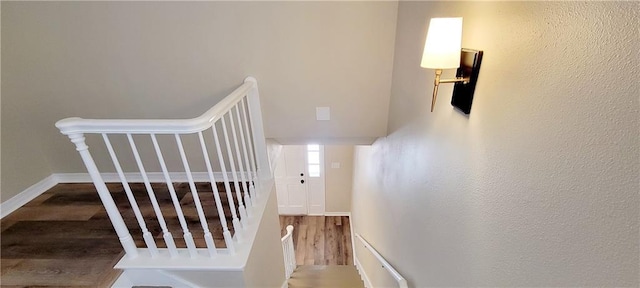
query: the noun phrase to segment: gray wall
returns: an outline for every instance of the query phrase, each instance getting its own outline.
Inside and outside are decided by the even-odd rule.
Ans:
[[[85,170],[73,146],[53,125],[57,120],[72,116],[88,118],[185,118],[199,115],[239,85],[250,74],[258,79],[262,99],[266,136],[284,144],[311,139],[327,142],[371,142],[386,132],[397,10],[396,2],[65,2],[2,2],[1,17],[2,91],[2,201],[9,198],[52,173],[81,172]],[[319,122],[315,120],[315,106],[331,106],[332,121]]]
[[[639,287],[639,246],[638,241],[640,153],[638,141],[639,123],[639,82],[635,78],[639,71],[640,36],[638,30],[640,3],[608,2],[403,2],[399,6],[388,136],[380,139],[371,147],[357,148],[353,201],[354,231],[360,233],[408,279],[411,287],[444,286],[614,286]],[[485,50],[484,58],[471,114],[467,118],[450,107],[451,85],[442,85],[434,113],[428,112],[434,71],[419,68],[429,17],[464,16],[463,47]]]
[[[354,145],[324,145],[324,152],[325,176],[325,212],[351,212],[351,196],[353,175],[353,161]],[[340,168],[331,168],[332,162],[340,163]]]

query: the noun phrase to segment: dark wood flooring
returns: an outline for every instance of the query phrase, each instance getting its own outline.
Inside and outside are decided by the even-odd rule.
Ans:
[[[0,286],[7,287],[55,286],[74,287],[109,287],[121,272],[112,268],[123,255],[123,250],[92,183],[87,184],[59,184],[2,219],[0,223]],[[178,247],[185,247],[181,229],[166,184],[153,184],[153,188],[168,226]],[[198,182],[197,188],[209,226],[218,248],[225,247],[221,225],[215,207],[210,185]],[[144,247],[141,232],[121,184],[108,184],[109,189],[132,235],[140,247]],[[143,184],[132,182],[131,187],[149,229],[155,235],[158,247],[165,247],[160,228]],[[188,226],[195,239],[202,239],[203,229],[199,221],[191,193],[186,183],[174,184],[177,195],[181,202]],[[233,235],[229,205],[224,205],[229,227]],[[204,240],[196,241],[196,247],[205,248]],[[227,202],[225,193],[221,193],[222,202]],[[219,188],[224,191],[223,185],[219,182]]]
[[[294,247],[296,254],[296,259],[297,265],[353,265],[353,255],[351,237],[351,231],[349,217],[343,216],[280,216],[281,231],[281,235],[286,235],[286,225],[294,225],[293,233]]]
[[[120,271],[112,268],[123,255],[123,250],[92,183],[82,184],[59,184],[0,220],[0,287],[108,287],[119,277]],[[298,265],[352,265],[352,255],[349,217],[281,216],[282,231],[288,224],[294,225],[294,243]],[[198,183],[197,188],[209,226],[218,248],[225,247],[221,226],[209,184]],[[169,228],[178,247],[185,247],[180,227],[166,184],[152,184]],[[140,230],[121,184],[107,184],[113,197],[139,247],[144,247]],[[173,185],[183,207],[188,226],[196,239],[202,239],[203,230],[198,219],[192,196],[186,182]],[[156,237],[158,246],[165,247],[160,230],[143,184],[133,182],[131,187],[149,229]],[[233,234],[229,206],[224,205],[228,226]],[[218,183],[223,204],[227,202],[222,183]],[[205,248],[205,241],[196,241],[198,247]]]
[[[92,184],[77,184],[73,185],[59,184],[12,213],[1,220],[0,275],[0,284],[5,287],[53,286],[90,287],[107,287],[117,278],[120,272],[111,268],[123,254],[122,248],[101,204]]]

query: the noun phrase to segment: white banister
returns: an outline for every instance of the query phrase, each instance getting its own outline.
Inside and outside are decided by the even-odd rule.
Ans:
[[[85,142],[85,138],[83,134],[70,134],[69,137],[72,143],[76,144],[76,149],[79,153],[87,169],[89,174],[93,181],[96,189],[111,222],[128,257],[133,258],[138,257],[136,246],[120,213],[99,172]]]
[[[244,129],[246,132],[247,139],[248,145],[247,143],[249,153],[247,157],[249,160],[250,166],[248,163],[247,165],[250,169],[250,191],[253,198],[257,197],[256,192],[256,185],[255,181],[257,176],[257,171],[255,163],[255,156],[251,139],[251,132],[249,128],[249,123],[247,118],[246,111],[245,101],[241,101],[242,114],[243,118],[244,125]]]
[[[295,252],[293,244],[293,240],[292,233],[295,228],[291,225],[286,226],[287,234],[281,238],[284,256],[285,273],[286,279],[289,279],[296,267]]]
[[[186,154],[179,134],[175,134],[175,138],[187,177],[194,202],[204,235],[205,241],[210,255],[213,259],[217,253],[213,237],[209,229],[199,196],[193,178],[188,162]]]
[[[238,204],[238,208],[240,215],[240,219],[243,228],[246,228],[248,222],[246,209],[243,203],[243,200],[241,194],[238,177],[232,150],[227,129],[227,125],[223,116],[221,121],[226,148],[228,157],[227,159],[229,162],[234,185],[234,189],[237,197],[236,200]]]
[[[240,138],[239,139],[238,134],[236,131],[236,127],[233,115],[233,109],[229,111],[229,115],[232,133],[233,139],[235,139],[234,143],[239,171],[242,187],[242,191],[244,194],[244,202],[247,208],[251,207],[251,200],[249,195],[249,191],[247,187],[247,180],[245,176],[244,163],[243,164],[242,152],[239,147],[239,141],[243,141],[244,137]],[[252,216],[251,209],[246,209],[248,218]],[[241,127],[241,123],[238,121],[238,127]],[[233,108],[237,108],[236,104]]]
[[[201,131],[198,134],[202,151],[205,161],[206,166],[212,189],[216,207],[221,225],[223,229],[223,235],[227,249],[231,255],[235,254],[235,249],[231,235],[227,223],[219,193],[214,176],[213,171],[204,139]]]
[[[406,279],[393,267],[388,263],[380,253],[375,249],[360,235],[356,233],[356,236],[364,246],[364,247],[368,249],[382,265],[382,267],[386,269],[392,276],[397,282],[400,288],[406,288],[408,287]]]
[[[68,135],[76,133],[103,133],[116,134],[120,133],[141,134],[176,134],[174,133],[185,134],[196,133],[208,129],[230,109],[246,95],[251,95],[250,92],[256,90],[256,82],[245,81],[245,83],[235,90],[229,95],[210,109],[198,117],[189,119],[177,119],[173,120],[165,119],[85,119],[74,117],[61,120],[56,123],[56,127],[60,130],[62,134]]]
[[[67,118],[57,122],[56,127],[74,143],[93,181],[128,258],[147,263],[178,258],[187,259],[186,265],[209,265],[205,261],[219,261],[232,265],[236,265],[231,257],[244,257],[253,240],[254,227],[260,223],[260,219],[248,222],[261,209],[255,205],[263,181],[268,188],[272,177],[267,158],[257,81],[249,76],[238,88],[198,117],[187,119],[97,119]],[[138,227],[127,227],[119,209],[111,193],[106,185],[85,143],[85,138],[93,134],[101,137],[128,201],[128,205],[118,202],[120,209],[127,209],[135,216]],[[203,191],[195,176],[205,172],[208,177],[204,181],[212,188],[211,195]],[[177,217],[184,242],[174,240],[171,230]],[[182,200],[180,187],[185,180],[194,203]],[[160,189],[151,184],[150,177],[159,173],[164,177]],[[134,185],[128,182],[135,178],[142,179],[145,191],[137,191]],[[219,239],[221,232],[227,249],[216,247],[215,239]],[[136,238],[141,231],[144,243],[132,237],[128,228],[134,229]],[[210,196],[214,196],[215,208],[205,205]],[[197,134],[200,147],[188,141]],[[197,163],[193,159],[201,153],[205,161]],[[161,170],[147,172],[144,163],[155,168]],[[113,138],[125,136],[127,140],[121,144]],[[200,168],[204,162],[207,171],[192,171]],[[155,235],[158,224],[163,238]],[[218,190],[218,181],[222,182],[225,191]],[[229,211],[233,230],[227,222],[228,215]],[[217,212],[217,219],[206,218]],[[174,141],[165,142],[167,136],[173,137]],[[226,193],[226,204],[220,193]],[[187,180],[180,176],[183,170]],[[196,227],[198,223],[202,227],[202,232]],[[205,138],[210,129],[212,135]],[[211,147],[211,156],[207,147]]]
[[[166,164],[155,134],[151,134],[151,139],[163,173],[171,199],[178,217],[179,222],[183,231],[183,236],[191,257],[194,258],[197,256],[196,247],[192,235],[189,230],[180,204],[180,200],[178,198],[167,168]]]
[[[143,179],[144,184],[151,202],[155,214],[163,233],[163,238],[166,244],[170,254],[172,258],[178,257],[177,247],[176,246],[172,235],[168,229],[154,192],[143,164],[136,145],[134,140],[131,134],[127,134],[127,138],[132,151],[139,170]]]
[[[150,254],[152,258],[158,257],[158,250],[152,234],[150,232],[147,227],[139,207],[127,180],[122,169],[119,161],[116,155],[112,145],[107,135],[106,134],[102,134],[105,143],[108,151],[113,162],[126,194],[132,208],[137,221],[143,233],[143,238],[145,243],[149,249]]]
[[[220,147],[220,143],[217,130],[215,124],[210,128],[212,128],[215,145],[217,154],[221,168],[224,181],[223,181],[227,198],[230,208],[232,216],[232,223],[234,230],[234,235],[237,241],[240,242],[243,240],[241,231],[242,227],[237,215],[234,202],[233,197],[229,183],[229,181],[225,163],[222,152]]]

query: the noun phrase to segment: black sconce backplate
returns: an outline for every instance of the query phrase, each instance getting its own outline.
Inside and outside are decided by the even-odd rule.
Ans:
[[[452,97],[451,104],[466,114],[469,114],[471,109],[475,89],[483,56],[483,51],[463,48],[461,54],[461,64],[456,73],[456,77],[469,77],[469,82],[465,84],[463,83],[455,83]]]

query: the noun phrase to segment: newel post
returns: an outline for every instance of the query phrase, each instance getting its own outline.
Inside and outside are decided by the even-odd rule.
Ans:
[[[248,94],[248,106],[250,117],[251,128],[253,136],[254,146],[256,152],[256,156],[259,176],[263,179],[267,179],[271,178],[272,173],[267,154],[267,149],[262,118],[261,108],[257,84],[257,80],[252,77],[247,77],[244,82],[250,82],[254,83],[254,86]]]
[[[79,153],[84,163],[93,182],[110,220],[125,251],[129,258],[135,258],[138,254],[137,248],[119,211],[98,170],[85,142],[85,138],[83,134],[79,133],[77,134],[69,134],[68,136],[72,143],[76,144],[76,149]]]

